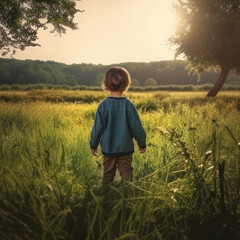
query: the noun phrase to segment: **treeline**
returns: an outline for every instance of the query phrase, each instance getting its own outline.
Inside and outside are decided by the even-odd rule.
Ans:
[[[76,86],[100,86],[106,70],[110,67],[116,65],[104,65],[84,64],[86,63],[69,65],[52,61],[26,60],[6,59],[0,58],[0,85],[7,84],[7,85],[18,84],[39,84]],[[186,69],[187,62],[177,60],[175,61],[164,61],[145,63],[127,63],[117,64],[127,69],[131,75],[132,79],[132,86],[147,86],[170,85],[187,85],[191,84],[195,85],[210,84],[215,82],[219,73],[212,71],[203,73],[199,82],[198,83],[197,76],[189,75]],[[234,73],[230,73],[225,84],[240,84],[240,77]]]

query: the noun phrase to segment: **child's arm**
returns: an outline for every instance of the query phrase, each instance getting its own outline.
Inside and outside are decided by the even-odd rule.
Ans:
[[[97,111],[96,111],[94,123],[91,133],[90,145],[92,153],[92,154],[96,156],[97,154],[97,148],[99,144],[100,140],[104,127],[103,120],[100,112],[98,107]]]
[[[130,130],[133,136],[136,140],[138,144],[140,152],[142,153],[145,152],[146,148],[146,134],[141,122],[140,118],[135,107],[135,105],[130,112],[129,110],[129,124]]]

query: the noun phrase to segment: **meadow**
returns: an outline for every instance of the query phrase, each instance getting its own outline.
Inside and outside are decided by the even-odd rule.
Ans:
[[[102,91],[36,90],[26,91],[0,91],[0,202],[0,239],[8,240],[53,239],[93,240],[102,239],[144,239],[240,239],[240,92],[222,92],[215,98],[206,98],[206,92],[130,92],[125,94],[136,106],[147,134],[147,151],[140,155],[136,142],[133,160],[134,174],[133,182],[121,182],[118,176],[110,189],[103,189],[101,185],[102,175],[102,158],[99,146],[97,158],[91,155],[89,144],[90,132],[92,127],[97,106],[108,94]]]

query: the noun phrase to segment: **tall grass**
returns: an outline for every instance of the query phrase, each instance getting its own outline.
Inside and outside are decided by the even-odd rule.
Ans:
[[[0,239],[199,239],[238,239],[240,235],[240,159],[240,126],[239,99],[236,95],[229,93],[210,100],[203,98],[204,92],[194,95],[190,93],[179,94],[165,93],[131,93],[127,95],[136,105],[147,133],[147,152],[142,155],[135,149],[133,165],[134,169],[134,181],[124,183],[117,181],[108,188],[101,188],[102,168],[102,158],[100,153],[97,158],[91,156],[89,149],[89,136],[98,102],[106,96],[104,93],[83,93],[78,95],[84,99],[94,99],[69,104],[68,102],[50,103],[44,102],[46,97],[61,96],[62,92],[51,92],[39,91],[39,96],[45,96],[36,102],[28,100],[14,103],[2,101],[0,105],[0,182],[1,186],[0,197]]]

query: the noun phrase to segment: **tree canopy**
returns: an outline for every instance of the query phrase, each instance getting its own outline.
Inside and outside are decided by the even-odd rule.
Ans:
[[[0,58],[0,85],[7,84],[7,85],[18,84],[33,84],[37,83],[76,86],[80,85],[93,86],[99,86],[104,77],[104,74],[108,68],[115,66],[116,65],[105,65],[97,64],[99,65],[80,63],[82,64],[73,64],[69,65],[52,61],[26,60],[18,60],[14,59]],[[201,82],[197,82],[197,76],[189,75],[186,70],[187,61],[177,61],[165,61],[145,63],[134,63],[132,62],[119,64],[128,70],[131,76],[132,82],[131,86],[145,86],[147,78],[154,78],[158,85],[185,85],[192,84],[196,85],[203,84],[209,84],[213,83],[212,80],[216,78],[218,73],[212,71],[202,73]],[[240,84],[240,77],[232,72],[227,80],[227,84]]]
[[[145,86],[157,86],[157,81],[155,79],[151,78],[147,78],[145,82]]]
[[[34,46],[40,46],[35,42],[38,38],[37,34],[39,29],[47,29],[50,25],[54,29],[50,32],[56,32],[60,34],[65,32],[67,27],[73,29],[77,29],[77,25],[74,21],[74,17],[76,13],[80,11],[76,7],[76,0],[0,0],[0,51],[1,55],[5,55],[12,51],[13,55],[17,49],[24,50],[25,47]]]
[[[176,55],[184,54],[190,62],[192,67],[195,71],[200,72],[206,69],[214,68],[218,67],[221,71],[218,80],[208,94],[208,96],[216,96],[216,95],[223,85],[230,70],[240,71],[240,9],[240,0],[178,0],[175,6],[180,18],[178,28],[175,34],[171,39],[171,42],[177,46]]]

